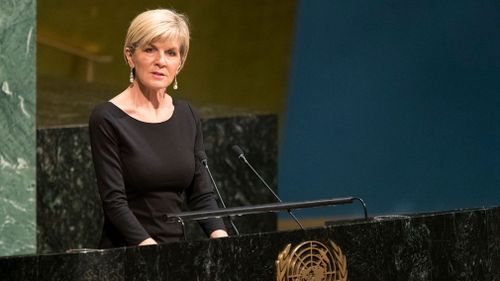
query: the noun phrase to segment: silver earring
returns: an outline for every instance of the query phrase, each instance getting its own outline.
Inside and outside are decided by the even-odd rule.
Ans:
[[[134,81],[134,70],[133,67],[130,71],[129,78],[130,83],[133,83]]]
[[[173,89],[176,90],[178,89],[178,84],[176,76],[174,78],[174,82]]]

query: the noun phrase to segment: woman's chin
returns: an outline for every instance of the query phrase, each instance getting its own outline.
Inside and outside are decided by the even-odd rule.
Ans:
[[[165,83],[159,83],[155,82],[157,83],[139,83],[140,87],[148,91],[165,91],[169,84]]]

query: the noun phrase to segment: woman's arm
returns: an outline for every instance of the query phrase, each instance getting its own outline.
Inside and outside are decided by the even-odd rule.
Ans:
[[[104,213],[108,221],[117,229],[127,245],[138,245],[146,240],[151,238],[130,209],[128,203],[124,185],[122,168],[120,160],[118,136],[113,125],[113,117],[105,108],[99,107],[92,112],[89,122],[89,130],[93,160],[99,191]]]

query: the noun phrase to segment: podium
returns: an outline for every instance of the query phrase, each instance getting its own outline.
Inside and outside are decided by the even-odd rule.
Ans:
[[[27,281],[106,281],[139,280],[162,281],[181,280],[236,281],[240,280],[265,281],[276,280],[276,261],[289,243],[292,248],[307,241],[315,241],[327,244],[332,240],[346,257],[347,279],[352,281],[403,280],[500,280],[500,207],[493,207],[401,216],[386,216],[356,220],[328,222],[323,228],[275,232],[276,220],[273,216],[268,220],[239,220],[235,222],[243,233],[261,232],[214,240],[197,239],[155,246],[118,248],[114,249],[22,256],[0,257],[0,281],[20,280]],[[103,216],[96,188],[86,125],[72,127],[37,129],[37,138],[37,249],[39,253],[58,252],[77,247],[94,247],[97,243]],[[255,177],[238,165],[228,148],[237,143],[251,151],[266,179],[270,178],[276,187],[278,118],[274,115],[249,115],[203,120],[204,139],[213,172],[230,206],[244,206],[254,202],[270,202],[274,200]],[[79,202],[79,204],[53,204],[53,202]],[[249,188],[236,189],[231,187],[241,186],[243,181]]]
[[[301,230],[250,234],[235,237],[207,240],[185,241],[155,246],[118,248],[106,250],[90,250],[85,252],[6,257],[0,258],[0,280],[52,281],[114,280],[160,280],[164,281],[185,280],[235,281],[240,280],[264,281],[277,280],[275,264],[279,254],[288,244],[296,245],[305,241],[335,242],[346,257],[348,274],[348,280],[364,281],[385,280],[500,280],[500,207],[458,210],[436,213],[374,217],[366,221],[362,220],[334,222],[325,227]]]

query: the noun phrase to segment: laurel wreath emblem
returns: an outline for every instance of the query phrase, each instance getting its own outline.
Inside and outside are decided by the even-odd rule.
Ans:
[[[289,244],[280,252],[276,261],[276,281],[346,281],[348,275],[346,258],[339,247],[333,241],[329,240],[330,248],[318,241],[307,241],[300,244],[291,250],[291,244]]]

